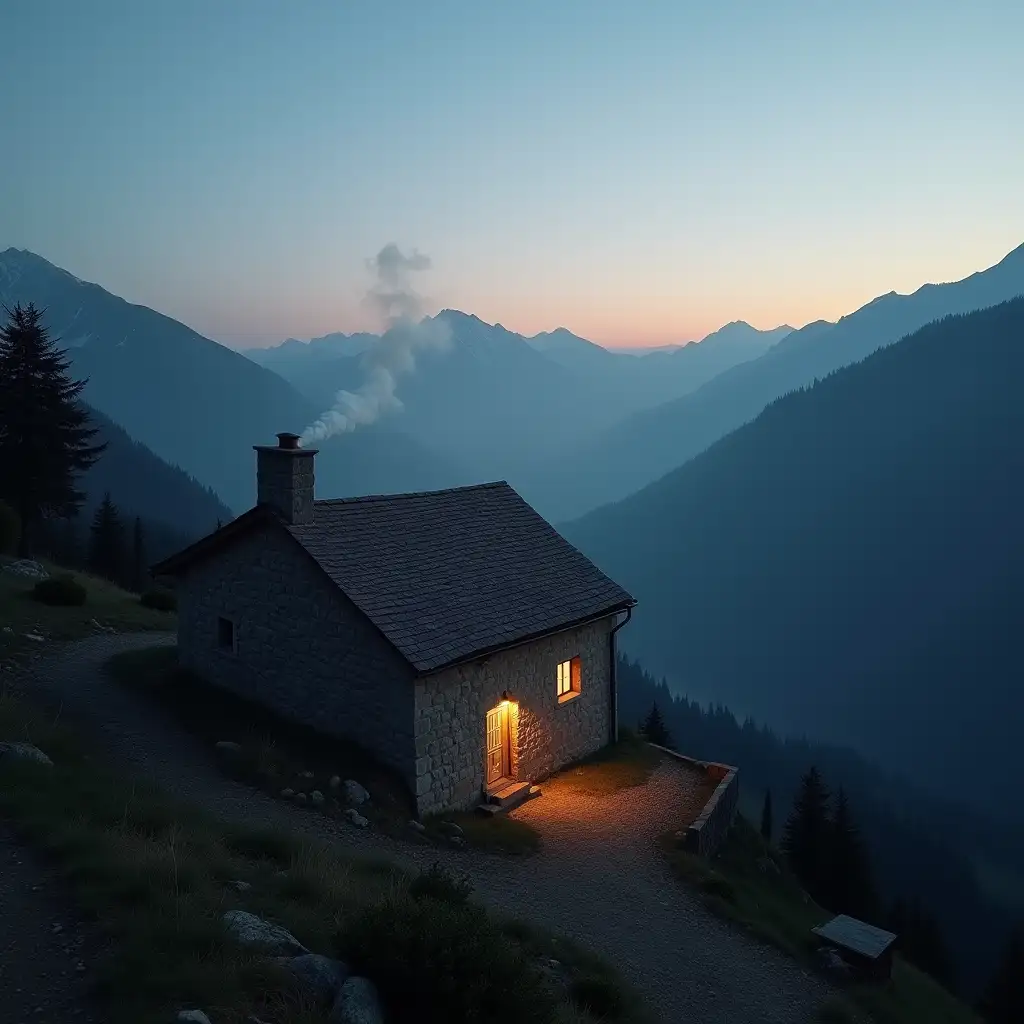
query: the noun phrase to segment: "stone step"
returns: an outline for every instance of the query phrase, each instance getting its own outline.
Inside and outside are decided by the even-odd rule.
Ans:
[[[529,795],[530,783],[526,782],[513,782],[498,790],[492,792],[487,795],[487,802],[508,809],[519,804]]]
[[[484,801],[476,807],[476,812],[484,816],[493,816],[508,812],[526,801],[542,795],[541,786],[527,783],[517,783],[487,795]]]

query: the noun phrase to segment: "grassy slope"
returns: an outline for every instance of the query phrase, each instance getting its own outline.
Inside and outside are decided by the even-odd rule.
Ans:
[[[676,848],[671,839],[664,840],[671,864],[680,877],[700,890],[711,909],[810,965],[814,946],[811,929],[833,916],[810,900],[786,870],[777,851],[766,845],[753,827],[742,816],[738,818],[713,865]],[[853,985],[831,1001],[822,1013],[822,1020],[855,1020],[868,1018],[880,1024],[981,1024],[973,1011],[940,986],[897,955],[891,983],[885,986]]]
[[[107,581],[78,572],[70,574],[87,588],[87,602],[81,607],[49,607],[33,599],[32,592],[35,582],[0,570],[0,663],[34,651],[43,651],[50,641],[80,639],[97,633],[96,623],[120,631],[174,630],[176,622],[174,614],[149,609],[142,606],[137,595],[128,592]],[[27,632],[44,637],[44,642],[26,639]],[[57,574],[63,570],[44,563],[51,572]],[[3,627],[9,627],[11,632],[3,631]]]

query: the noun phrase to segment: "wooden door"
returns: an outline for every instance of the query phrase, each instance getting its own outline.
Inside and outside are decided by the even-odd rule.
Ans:
[[[488,787],[507,774],[508,758],[507,754],[508,732],[505,707],[498,707],[487,712],[486,721],[486,783]]]

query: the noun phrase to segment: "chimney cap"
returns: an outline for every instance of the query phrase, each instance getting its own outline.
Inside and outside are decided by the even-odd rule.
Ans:
[[[280,432],[276,434],[278,441],[278,448],[293,450],[299,448],[300,435],[289,432]]]

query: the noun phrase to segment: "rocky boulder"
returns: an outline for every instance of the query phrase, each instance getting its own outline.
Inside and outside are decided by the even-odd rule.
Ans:
[[[224,913],[222,920],[230,935],[242,946],[280,955],[293,956],[308,953],[307,949],[286,929],[245,911],[235,910]]]
[[[334,1002],[329,1019],[330,1024],[384,1024],[383,1012],[375,986],[367,979],[359,977],[350,977],[342,985]]]
[[[53,762],[43,751],[31,744],[24,742],[2,742],[0,746],[0,762],[5,759],[30,761],[47,766],[53,766]]]
[[[292,977],[298,989],[305,995],[312,1000],[325,1005],[333,1003],[341,987],[350,976],[349,967],[342,962],[319,954],[308,953],[294,957],[278,957],[276,963],[288,974]]]
[[[343,786],[344,797],[348,804],[355,807],[360,806],[370,799],[370,794],[363,786],[354,780],[349,779],[344,781]]]
[[[43,565],[37,561],[26,559],[19,559],[3,565],[3,570],[10,574],[28,579],[40,580],[49,578],[49,574]]]

